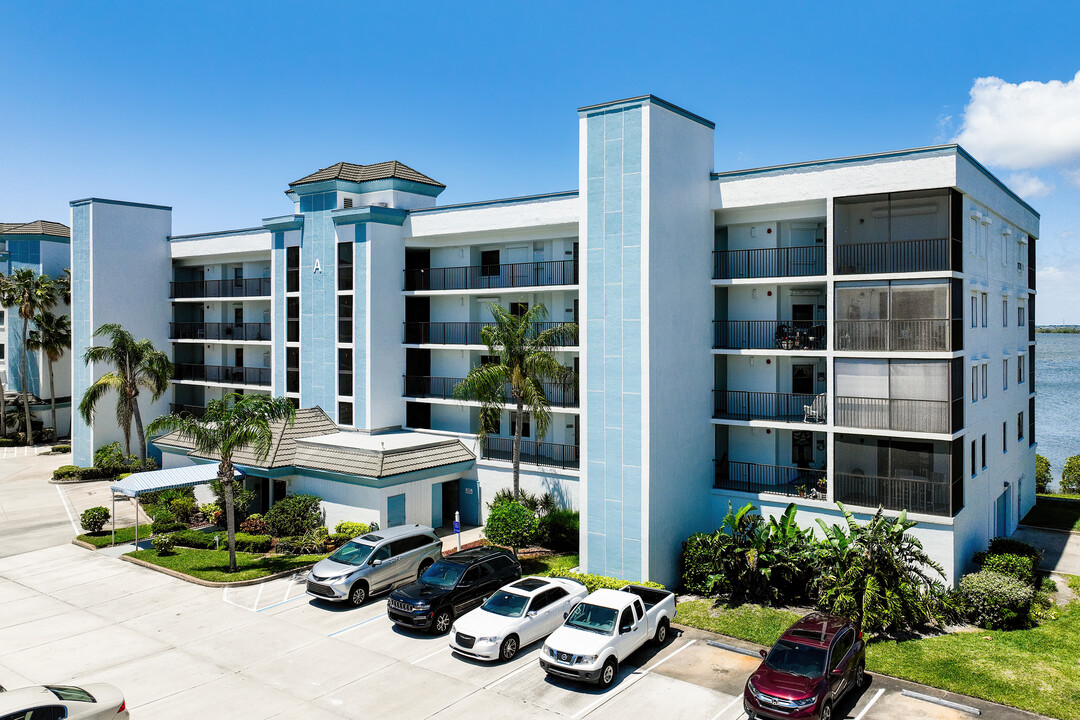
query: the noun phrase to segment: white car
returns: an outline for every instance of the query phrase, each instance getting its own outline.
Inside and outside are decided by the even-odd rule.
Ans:
[[[505,586],[494,593],[483,605],[458,619],[451,631],[450,647],[458,653],[482,660],[511,660],[520,648],[545,637],[561,625],[567,615],[589,592],[580,582],[564,578],[528,577]]]
[[[88,684],[81,687],[54,685],[25,687],[5,692],[0,686],[0,720],[60,720],[65,718],[69,720],[127,720],[129,716],[122,692],[114,686],[106,684]]]

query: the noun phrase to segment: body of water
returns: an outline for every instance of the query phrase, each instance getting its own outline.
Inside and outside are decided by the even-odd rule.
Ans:
[[[1056,482],[1068,457],[1080,453],[1080,334],[1038,333],[1036,351],[1036,427],[1035,432],[1039,454],[1048,458]]]

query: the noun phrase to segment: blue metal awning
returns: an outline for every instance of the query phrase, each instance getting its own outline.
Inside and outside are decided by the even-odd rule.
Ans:
[[[137,473],[133,474],[110,486],[112,491],[124,494],[129,497],[134,497],[147,492],[186,487],[207,483],[216,478],[218,473],[218,463],[209,463],[177,468]],[[235,477],[243,476],[240,471],[234,469]]]

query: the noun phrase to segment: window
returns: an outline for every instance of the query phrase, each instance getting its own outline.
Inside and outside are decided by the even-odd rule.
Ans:
[[[234,282],[233,284],[235,289],[239,290],[243,288],[243,267],[241,266],[233,269]]]
[[[1024,412],[1020,411],[1017,416],[1017,433],[1018,441],[1023,440],[1024,436]]]
[[[985,328],[987,327],[988,307],[988,293],[981,293],[981,312],[982,316],[981,321],[981,327]]]
[[[988,363],[983,363],[981,366],[981,396],[984,400],[987,396],[988,384]]]
[[[349,348],[338,348],[338,395],[345,396],[353,396],[352,378],[353,374],[353,350]]]
[[[528,438],[530,435],[530,417],[529,413],[523,413],[523,418],[521,430],[521,434],[523,438]],[[510,434],[516,436],[517,431],[517,412],[511,412],[511,423]]]
[[[0,345],[0,360],[6,359],[5,358],[5,345],[1,344]]]
[[[1008,390],[1008,359],[1003,359],[1003,373],[1002,377],[1003,383],[1003,390]]]
[[[510,314],[516,317],[523,317],[527,312],[530,304],[523,302],[510,302]]]
[[[288,347],[286,350],[286,392],[291,393],[300,393],[300,385],[299,358],[300,352],[298,347]]]
[[[981,437],[982,466],[983,469],[985,470],[987,466],[987,452],[986,454],[987,439],[985,433]]]
[[[338,425],[353,425],[353,404],[350,402],[338,402]]]
[[[632,606],[634,610],[636,619],[639,621],[644,617],[644,611],[642,601],[639,599],[635,599]]]
[[[836,641],[832,649],[829,665],[830,671],[835,670],[842,662],[851,648],[854,642],[854,633],[849,629],[844,631]]]
[[[354,247],[351,241],[338,243],[337,247],[338,257],[337,267],[338,273],[338,291],[351,291],[353,288],[353,257]]]
[[[1003,296],[1002,303],[1002,307],[1003,327],[1008,327],[1008,321],[1007,323],[1008,315],[1008,298]]]
[[[1008,438],[1007,429],[1007,422],[1002,422],[1002,441],[1003,453],[1007,453],[1007,436]]]
[[[978,366],[972,364],[971,371],[971,394],[973,403],[978,401]]]
[[[300,342],[300,297],[287,297],[286,302],[287,334],[287,342]]]
[[[973,293],[971,297],[971,327],[976,329],[978,322],[978,305],[977,294]]]
[[[633,614],[631,608],[627,607],[622,612],[619,625],[619,632],[624,633],[628,632],[632,629],[633,623]]]
[[[1019,355],[1017,363],[1017,383],[1019,384],[1025,382],[1025,359],[1023,355]]]
[[[1017,326],[1022,329],[1026,324],[1026,308],[1023,300],[1017,300]]]
[[[299,246],[286,247],[286,292],[299,292],[300,288],[300,279],[299,275],[300,261],[300,250]]]
[[[391,556],[391,544],[386,544],[376,550],[371,559],[372,561],[376,560],[387,561]]]
[[[345,343],[351,343],[353,340],[353,294],[338,295],[338,342]]]
[[[486,365],[497,365],[501,363],[499,355],[485,355],[481,354],[479,361],[481,366]]]
[[[555,590],[547,590],[534,597],[528,609],[530,611],[538,611],[546,607],[556,600]]]
[[[496,276],[500,274],[500,250],[481,251],[481,261],[480,276]]]
[[[0,326],[4,325],[5,319],[5,312],[4,310],[0,310]]]
[[[970,456],[971,466],[971,476],[975,477],[977,473],[976,468],[977,468],[976,441],[972,439],[971,446]]]

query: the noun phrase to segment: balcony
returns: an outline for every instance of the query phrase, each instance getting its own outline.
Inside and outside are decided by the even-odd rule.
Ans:
[[[720,279],[790,277],[825,275],[825,251],[823,245],[713,251],[713,279]]]
[[[896,351],[901,352],[944,352],[953,350],[952,341],[954,333],[961,337],[960,320],[934,319],[917,320],[839,320],[835,321],[836,344],[835,349],[839,351],[882,352]]]
[[[239,297],[246,298],[271,296],[271,278],[246,278],[240,279],[198,281],[182,281],[170,282],[170,298],[175,299],[224,297]]]
[[[170,322],[170,338],[176,340],[220,340],[245,342],[252,341],[271,341],[271,323],[266,323]]]
[[[947,238],[931,238],[910,240],[844,244],[836,244],[834,251],[835,273],[839,275],[848,274],[872,274],[947,271],[951,269],[951,253],[962,252],[959,240]]]
[[[930,479],[911,476],[881,477],[838,473],[835,477],[834,497],[839,502],[873,508],[880,506],[888,510],[912,512],[943,516],[950,516],[950,488],[942,473],[932,473],[937,477]]]
[[[484,345],[481,335],[481,327],[494,324],[487,322],[404,322],[404,344]],[[534,324],[533,332],[538,334],[548,329],[567,324],[552,322],[539,322]],[[576,339],[565,341],[564,347],[576,347]]]
[[[943,400],[926,400],[838,396],[835,401],[836,425],[841,427],[879,429],[948,434],[953,432],[950,414],[950,402]]]
[[[185,363],[176,363],[173,379],[217,383],[233,385],[269,386],[271,382],[271,368],[224,366]]]
[[[736,420],[771,420],[783,422],[801,423],[805,422],[824,423],[827,404],[825,395],[715,390],[714,395],[714,418]]]
[[[580,464],[580,450],[579,446],[542,442],[522,439],[521,444],[520,462],[525,464],[564,469],[578,469]],[[493,437],[488,435],[485,439],[481,458],[512,462],[513,450],[513,438]]]
[[[186,415],[197,419],[203,417],[206,411],[205,407],[201,406],[181,404],[170,403],[170,413],[176,415]]]
[[[782,321],[774,320],[754,320],[749,321],[727,320],[714,322],[714,349],[765,349],[796,350],[826,350],[826,327],[824,323]]]
[[[404,289],[408,291],[419,290],[451,290],[507,288],[542,286],[574,285],[578,283],[577,260],[548,261],[490,265],[464,266],[460,267],[405,269],[404,274]]]
[[[791,496],[799,496],[801,487],[806,494],[815,489],[820,481],[825,480],[826,472],[822,470],[789,466],[780,466],[732,461],[715,462],[714,488],[754,493],[767,493]]]
[[[419,397],[430,398],[453,399],[453,389],[465,379],[463,378],[438,377],[426,376],[404,376],[404,387],[403,396],[408,397]],[[567,383],[544,382],[542,386],[549,405],[559,407],[577,407],[579,403],[577,383]],[[509,399],[509,386],[506,386],[506,392]]]

